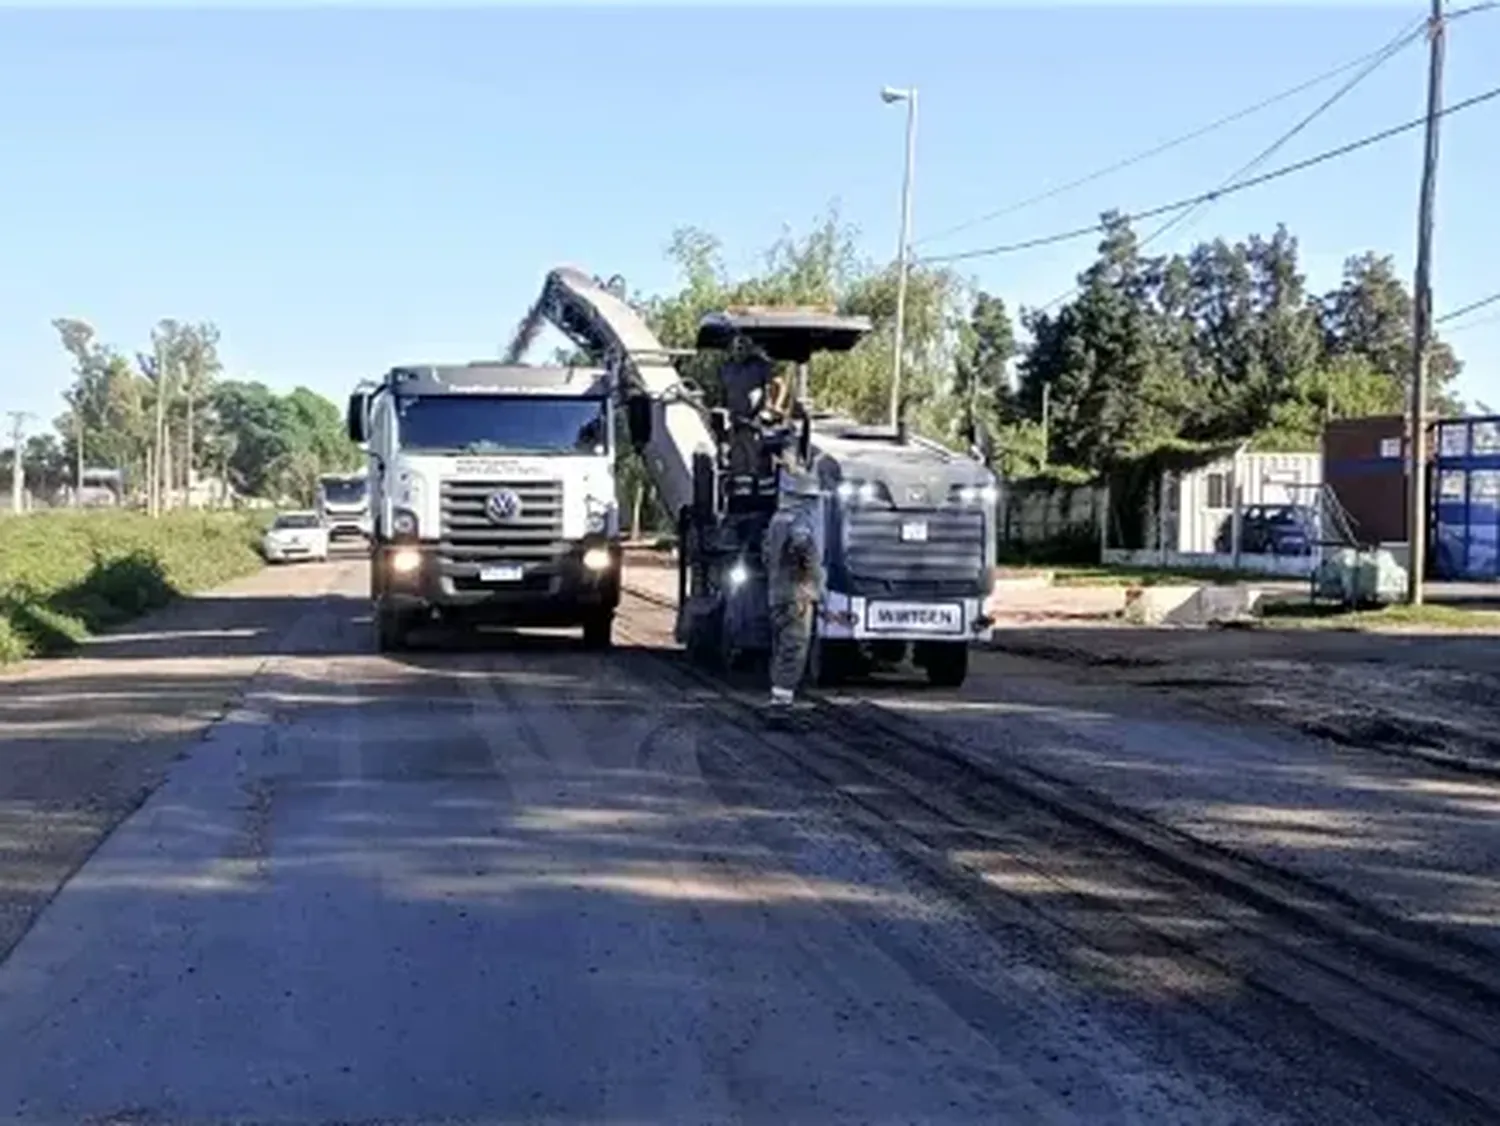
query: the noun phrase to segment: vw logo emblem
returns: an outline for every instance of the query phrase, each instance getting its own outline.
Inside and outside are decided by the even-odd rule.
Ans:
[[[521,514],[521,499],[515,492],[508,490],[501,490],[490,494],[485,500],[485,514],[491,522],[498,524],[514,520]]]

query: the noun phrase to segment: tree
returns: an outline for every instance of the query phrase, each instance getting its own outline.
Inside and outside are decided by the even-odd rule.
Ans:
[[[252,496],[273,495],[276,467],[284,462],[290,450],[289,436],[282,427],[283,418],[277,398],[269,388],[258,382],[226,380],[218,384],[211,393],[217,431],[215,444],[223,459],[222,464],[232,486],[239,493]]]
[[[1176,338],[1152,300],[1160,266],[1141,259],[1136,239],[1127,222],[1116,215],[1106,213],[1098,260],[1080,277],[1081,293],[1054,315],[1039,312],[1023,313],[1023,322],[1034,339],[1021,364],[1020,403],[1031,417],[1040,417],[1043,386],[1049,387],[1049,444],[1053,460],[1098,470],[1116,459],[1152,448],[1177,432],[1188,397],[1183,353],[1172,346]]]
[[[64,395],[70,409],[56,421],[71,464],[81,470],[84,462],[124,470],[129,479],[144,480],[150,432],[147,410],[148,389],[124,357],[98,341],[94,329],[86,321],[60,317],[52,322],[74,363],[74,383]]]
[[[1199,244],[1185,255],[1143,258],[1127,222],[1107,213],[1097,259],[1079,278],[1079,294],[1055,312],[1024,312],[1023,321],[1031,338],[1019,361],[1018,414],[1038,419],[1043,386],[1049,391],[1053,459],[1096,470],[1170,442],[1246,441],[1282,449],[1314,449],[1328,419],[1403,410],[1412,354],[1411,299],[1387,258],[1366,254],[1349,259],[1341,286],[1320,297],[1309,294],[1298,261],[1296,240],[1283,228],[1233,244],[1221,238]],[[1450,349],[1437,345],[1432,364],[1442,410],[1458,409],[1447,390],[1460,365]]]
[[[805,235],[785,234],[766,251],[762,272],[732,280],[724,269],[718,239],[705,232],[687,227],[674,232],[667,253],[676,264],[683,284],[675,293],[645,302],[645,316],[667,347],[693,347],[700,317],[728,306],[782,304],[826,307],[848,314],[870,316],[875,331],[851,353],[816,355],[809,369],[809,391],[816,404],[872,423],[885,420],[892,367],[897,279],[895,268],[878,268],[860,259],[856,252],[857,232],[832,209]],[[905,330],[907,353],[903,367],[903,397],[910,407],[914,426],[932,426],[938,401],[950,393],[956,329],[964,290],[956,274],[919,267],[909,271]],[[684,361],[680,369],[717,402],[721,393],[717,372],[723,358],[707,354]]]
[[[182,484],[185,489],[190,488],[195,475],[204,469],[198,438],[199,409],[208,398],[215,380],[223,369],[218,355],[219,330],[211,321],[183,326],[176,343],[176,362],[180,373],[184,456],[182,464]]]
[[[319,475],[348,470],[358,467],[362,456],[358,448],[347,439],[338,405],[301,386],[280,397],[262,383],[227,380],[214,385],[211,396],[214,425],[206,445],[207,456],[221,466],[235,490],[246,495],[310,503]]]
[[[1414,345],[1413,325],[1414,301],[1402,280],[1396,275],[1392,258],[1367,252],[1346,260],[1341,285],[1322,299],[1321,308],[1325,353],[1329,356],[1357,356],[1367,360],[1373,372],[1393,381],[1409,395]],[[1459,407],[1451,388],[1463,367],[1450,347],[1435,337],[1431,346],[1429,378],[1434,404],[1441,414],[1459,413]]]

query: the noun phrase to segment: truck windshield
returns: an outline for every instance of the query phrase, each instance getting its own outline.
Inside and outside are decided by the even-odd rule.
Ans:
[[[607,400],[600,398],[526,396],[456,396],[408,397],[399,400],[400,445],[405,449],[449,452],[602,455],[608,453],[608,423]]]
[[[321,485],[322,495],[326,503],[338,505],[350,505],[362,503],[366,498],[366,482],[335,480],[322,480]]]

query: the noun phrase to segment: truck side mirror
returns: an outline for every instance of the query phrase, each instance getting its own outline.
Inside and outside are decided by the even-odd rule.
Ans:
[[[356,444],[364,444],[368,438],[367,414],[368,406],[368,394],[357,390],[349,397],[346,415],[346,428],[349,439]]]
[[[639,450],[650,443],[653,430],[652,403],[648,395],[637,393],[630,396],[626,402],[627,419],[633,445]]]

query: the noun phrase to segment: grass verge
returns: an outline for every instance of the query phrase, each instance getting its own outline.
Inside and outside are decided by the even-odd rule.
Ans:
[[[258,517],[226,513],[174,512],[155,520],[132,511],[46,512],[0,519],[0,664],[65,651],[97,631],[125,622],[187,593],[203,590],[258,569],[262,562],[256,547],[262,522]]]
[[[1359,631],[1406,630],[1500,633],[1500,611],[1428,603],[1418,606],[1398,604],[1364,610],[1347,610],[1339,606],[1287,600],[1262,604],[1258,625],[1264,628],[1338,629]]]
[[[1054,567],[1006,568],[1016,574],[1031,570],[1053,573],[1053,586],[1150,586],[1190,584],[1203,585],[1234,585],[1247,582],[1285,581],[1258,574],[1219,569],[1122,568],[1099,565],[1059,565]]]

